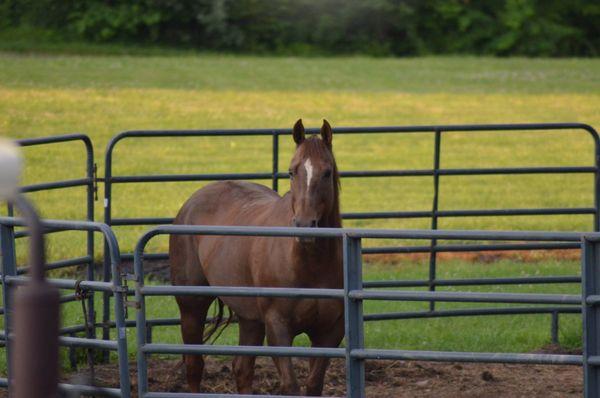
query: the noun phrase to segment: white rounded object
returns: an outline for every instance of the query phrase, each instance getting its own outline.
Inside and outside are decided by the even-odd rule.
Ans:
[[[22,167],[22,161],[21,152],[19,146],[12,141],[5,138],[0,137],[0,200],[13,200],[19,191],[19,185]]]

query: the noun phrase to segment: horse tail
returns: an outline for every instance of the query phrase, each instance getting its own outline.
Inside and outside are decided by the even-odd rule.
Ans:
[[[219,298],[217,298],[217,304],[214,308],[212,319],[208,320],[209,325],[205,329],[203,337],[203,344],[205,344],[211,340],[210,344],[214,344],[215,341],[220,337],[223,332],[231,323],[233,319],[233,314],[230,308]],[[225,319],[225,308],[228,312],[228,315]]]

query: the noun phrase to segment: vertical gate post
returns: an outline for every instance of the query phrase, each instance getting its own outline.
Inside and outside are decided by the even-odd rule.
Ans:
[[[594,173],[594,206],[595,210],[594,217],[594,231],[600,232],[600,140],[595,130],[592,135],[594,140],[595,150],[595,164],[596,170]]]
[[[583,334],[584,338],[583,351],[584,383],[584,396],[587,398],[600,398],[600,367],[590,361],[591,356],[597,359],[600,355],[600,303],[587,303],[587,298],[594,295],[597,299],[600,294],[600,242],[587,240],[584,236],[582,247],[582,286]]]
[[[434,153],[433,176],[434,191],[432,205],[431,230],[437,230],[438,226],[438,216],[439,194],[439,174],[440,162],[441,140],[441,130],[436,129],[434,139]],[[437,261],[437,253],[435,250],[437,243],[437,239],[432,239],[430,246],[429,277],[429,291],[435,291],[435,285]],[[430,301],[430,311],[435,311],[435,301]]]
[[[143,397],[148,391],[147,362],[147,355],[143,350],[144,345],[147,344],[146,335],[146,330],[147,326],[145,308],[145,299],[141,291],[144,285],[143,260],[143,252],[144,244],[137,242],[134,253],[134,270],[136,287],[135,288],[135,298],[137,303],[136,320],[137,352],[138,397]]]
[[[118,241],[113,237],[114,241],[111,253],[111,272],[113,276],[112,280],[113,288],[115,325],[117,337],[118,363],[120,376],[120,386],[123,398],[130,398],[131,388],[128,359],[126,322],[125,309],[125,303],[127,299],[128,288],[123,285],[122,276],[120,271],[121,267],[119,250],[117,249]],[[108,241],[109,236],[104,237]]]
[[[7,365],[7,374],[8,384],[10,388],[12,373],[12,359],[11,357],[12,345],[9,338],[12,327],[12,298],[10,292],[10,287],[6,280],[6,276],[16,276],[16,265],[15,246],[14,227],[4,225],[0,225],[0,257],[2,264],[2,290],[4,310],[4,324],[5,342]]]
[[[277,192],[278,190],[278,167],[279,145],[279,138],[278,134],[274,130],[272,137],[272,189]]]
[[[104,210],[104,223],[111,227],[112,225],[111,207],[112,203],[111,195],[112,189],[112,162],[113,140],[108,145],[106,152],[105,159],[104,200],[103,202]],[[108,324],[110,320],[110,294],[107,292],[102,292],[102,340],[110,340],[110,328]],[[102,280],[105,282],[110,282],[111,278],[110,248],[105,240],[103,255],[103,263]],[[102,357],[104,363],[108,362],[109,358],[109,352],[105,350]]]
[[[347,397],[352,398],[365,398],[365,377],[364,360],[352,357],[352,351],[358,349],[364,349],[364,336],[363,303],[361,299],[350,299],[349,292],[357,290],[362,290],[362,270],[361,239],[345,235],[343,239],[344,290],[345,325],[346,351],[346,377]]]
[[[86,171],[88,180],[87,191],[87,212],[86,216],[88,221],[94,222],[94,203],[96,191],[96,164],[94,163],[93,148],[90,143],[90,146],[86,146],[87,150],[87,158]],[[94,264],[94,231],[87,231],[87,254],[89,258],[89,262],[87,265],[87,279],[92,281],[95,279]],[[90,291],[87,304],[88,308],[88,318],[86,321],[92,326],[91,331],[92,331],[91,338],[96,339],[96,333],[95,323],[96,319],[95,314],[94,292]]]

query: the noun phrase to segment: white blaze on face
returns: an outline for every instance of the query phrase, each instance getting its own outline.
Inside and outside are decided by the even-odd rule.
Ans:
[[[310,189],[310,186],[313,175],[313,167],[310,159],[307,159],[304,164],[307,176],[307,190]]]

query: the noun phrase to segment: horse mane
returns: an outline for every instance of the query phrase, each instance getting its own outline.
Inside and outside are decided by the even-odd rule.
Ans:
[[[312,135],[305,139],[299,147],[300,155],[308,157],[314,157],[329,158],[333,166],[332,174],[334,181],[334,202],[332,208],[332,212],[325,217],[326,227],[338,228],[342,226],[342,222],[340,212],[340,196],[341,186],[339,172],[333,151],[316,135]]]

